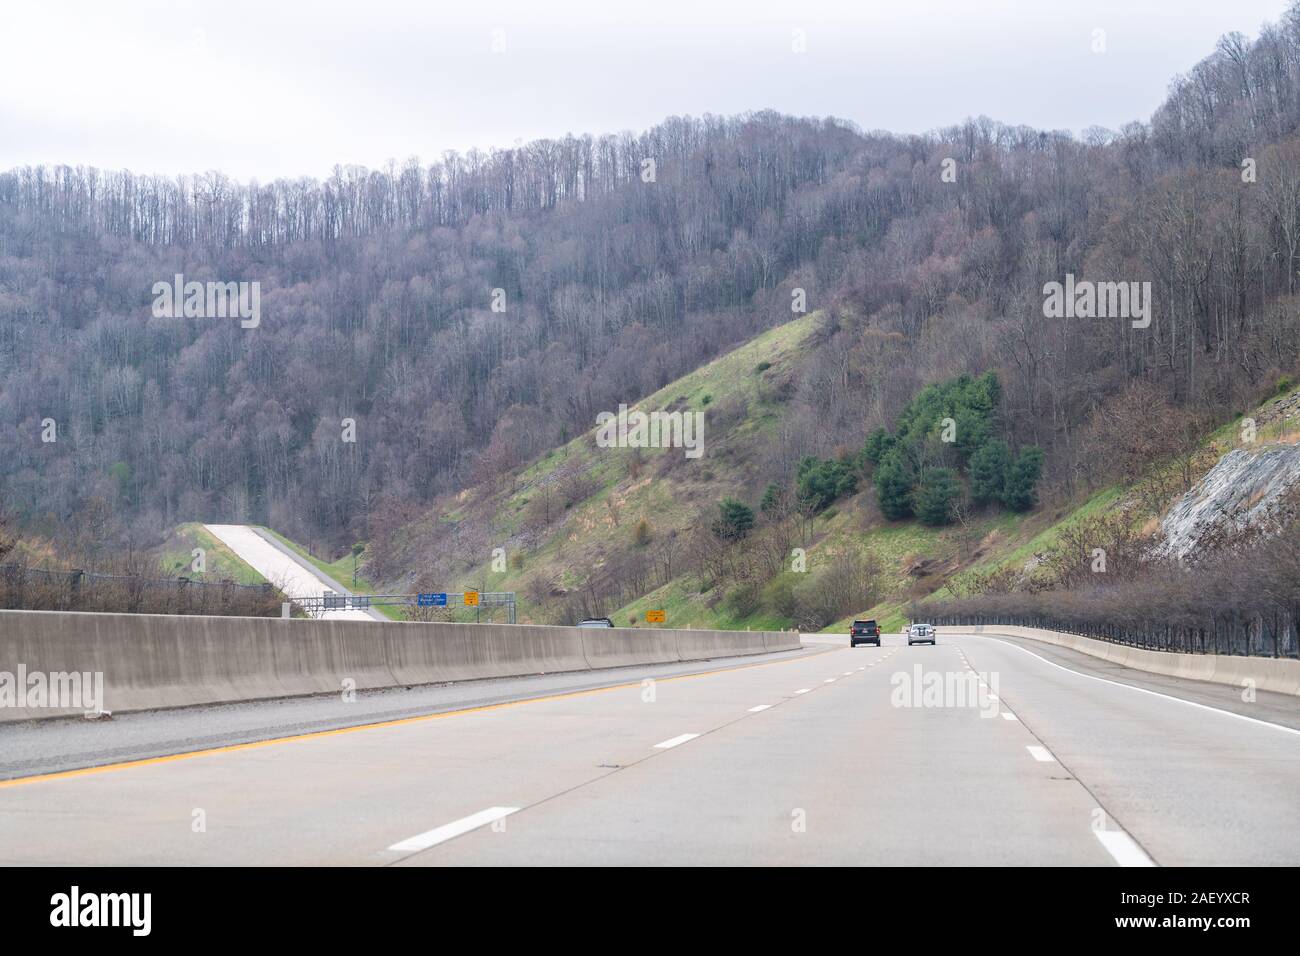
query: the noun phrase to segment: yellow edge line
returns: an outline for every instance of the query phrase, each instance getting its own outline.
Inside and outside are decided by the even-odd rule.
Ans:
[[[641,680],[604,687],[504,702],[468,708],[275,738],[205,749],[38,775],[0,780],[0,789],[27,784],[59,780],[139,767],[162,764],[203,756],[244,751],[268,746],[323,738],[361,731],[395,727],[456,716],[488,712],[527,704],[576,698],[616,690],[642,686]],[[777,661],[760,662],[690,674],[654,679],[657,683],[704,677],[741,670],[793,662],[803,657]]]

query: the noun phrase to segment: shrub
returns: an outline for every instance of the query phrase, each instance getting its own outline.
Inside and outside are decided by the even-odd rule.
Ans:
[[[794,590],[797,577],[803,577],[791,572],[780,574],[773,578],[762,588],[762,605],[770,612],[783,618],[794,619],[798,607]]]
[[[744,583],[733,589],[727,594],[724,602],[728,611],[736,618],[746,618],[757,612],[761,607],[760,590],[758,584]]]
[[[819,630],[832,622],[876,603],[877,584],[879,575],[878,565],[872,557],[855,552],[844,552],[836,555],[824,569],[815,574],[802,575],[806,580],[795,586],[796,612],[794,616],[796,624],[801,630]]]
[[[635,526],[633,534],[633,543],[639,547],[644,547],[650,542],[652,535],[650,527],[646,518],[642,517]]]

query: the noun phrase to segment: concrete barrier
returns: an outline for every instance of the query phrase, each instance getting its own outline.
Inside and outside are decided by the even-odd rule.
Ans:
[[[633,629],[573,628],[580,633],[586,661],[590,668],[615,667],[667,663],[681,660],[675,635],[679,632],[659,628]],[[636,634],[636,640],[627,641],[628,634]],[[759,653],[757,649],[744,653]]]
[[[1009,625],[969,625],[965,626],[942,626],[937,629],[941,635],[981,634],[1020,637],[1064,647],[1134,669],[1167,676],[1225,684],[1237,687],[1253,686],[1255,689],[1300,696],[1300,661],[1290,659],[1204,654],[1190,654],[1149,650],[1056,631]]]
[[[681,662],[798,649],[801,642],[796,632],[679,631],[664,629],[590,629],[552,626],[144,615],[0,610],[0,722],[80,714],[87,708],[19,707],[4,697],[14,693],[20,667],[28,674],[103,674],[104,710],[120,712],[341,692],[347,679],[357,690],[614,667]]]

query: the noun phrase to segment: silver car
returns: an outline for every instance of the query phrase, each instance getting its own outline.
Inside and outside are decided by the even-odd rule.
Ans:
[[[908,645],[910,646],[916,643],[927,643],[934,645],[936,641],[936,633],[933,625],[920,623],[922,624],[912,624],[908,631]]]

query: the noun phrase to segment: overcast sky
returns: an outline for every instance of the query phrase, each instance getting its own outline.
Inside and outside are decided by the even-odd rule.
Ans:
[[[1149,118],[1173,78],[1210,53],[1219,35],[1236,29],[1254,38],[1263,22],[1280,18],[1288,0],[844,0],[838,2],[667,0],[579,0],[278,3],[273,0],[179,0],[175,2],[5,0],[0,12],[0,169],[35,163],[83,164],[164,173],[221,170],[240,179],[327,174],[336,162],[378,165],[416,155],[429,162],[448,149],[507,147],[539,137],[641,130],[671,115],[731,114],[767,108],[798,115],[835,115],[871,129],[918,133],[983,114],[1005,122],[1076,131]],[[1104,30],[1105,53],[1093,53],[1095,30]]]

